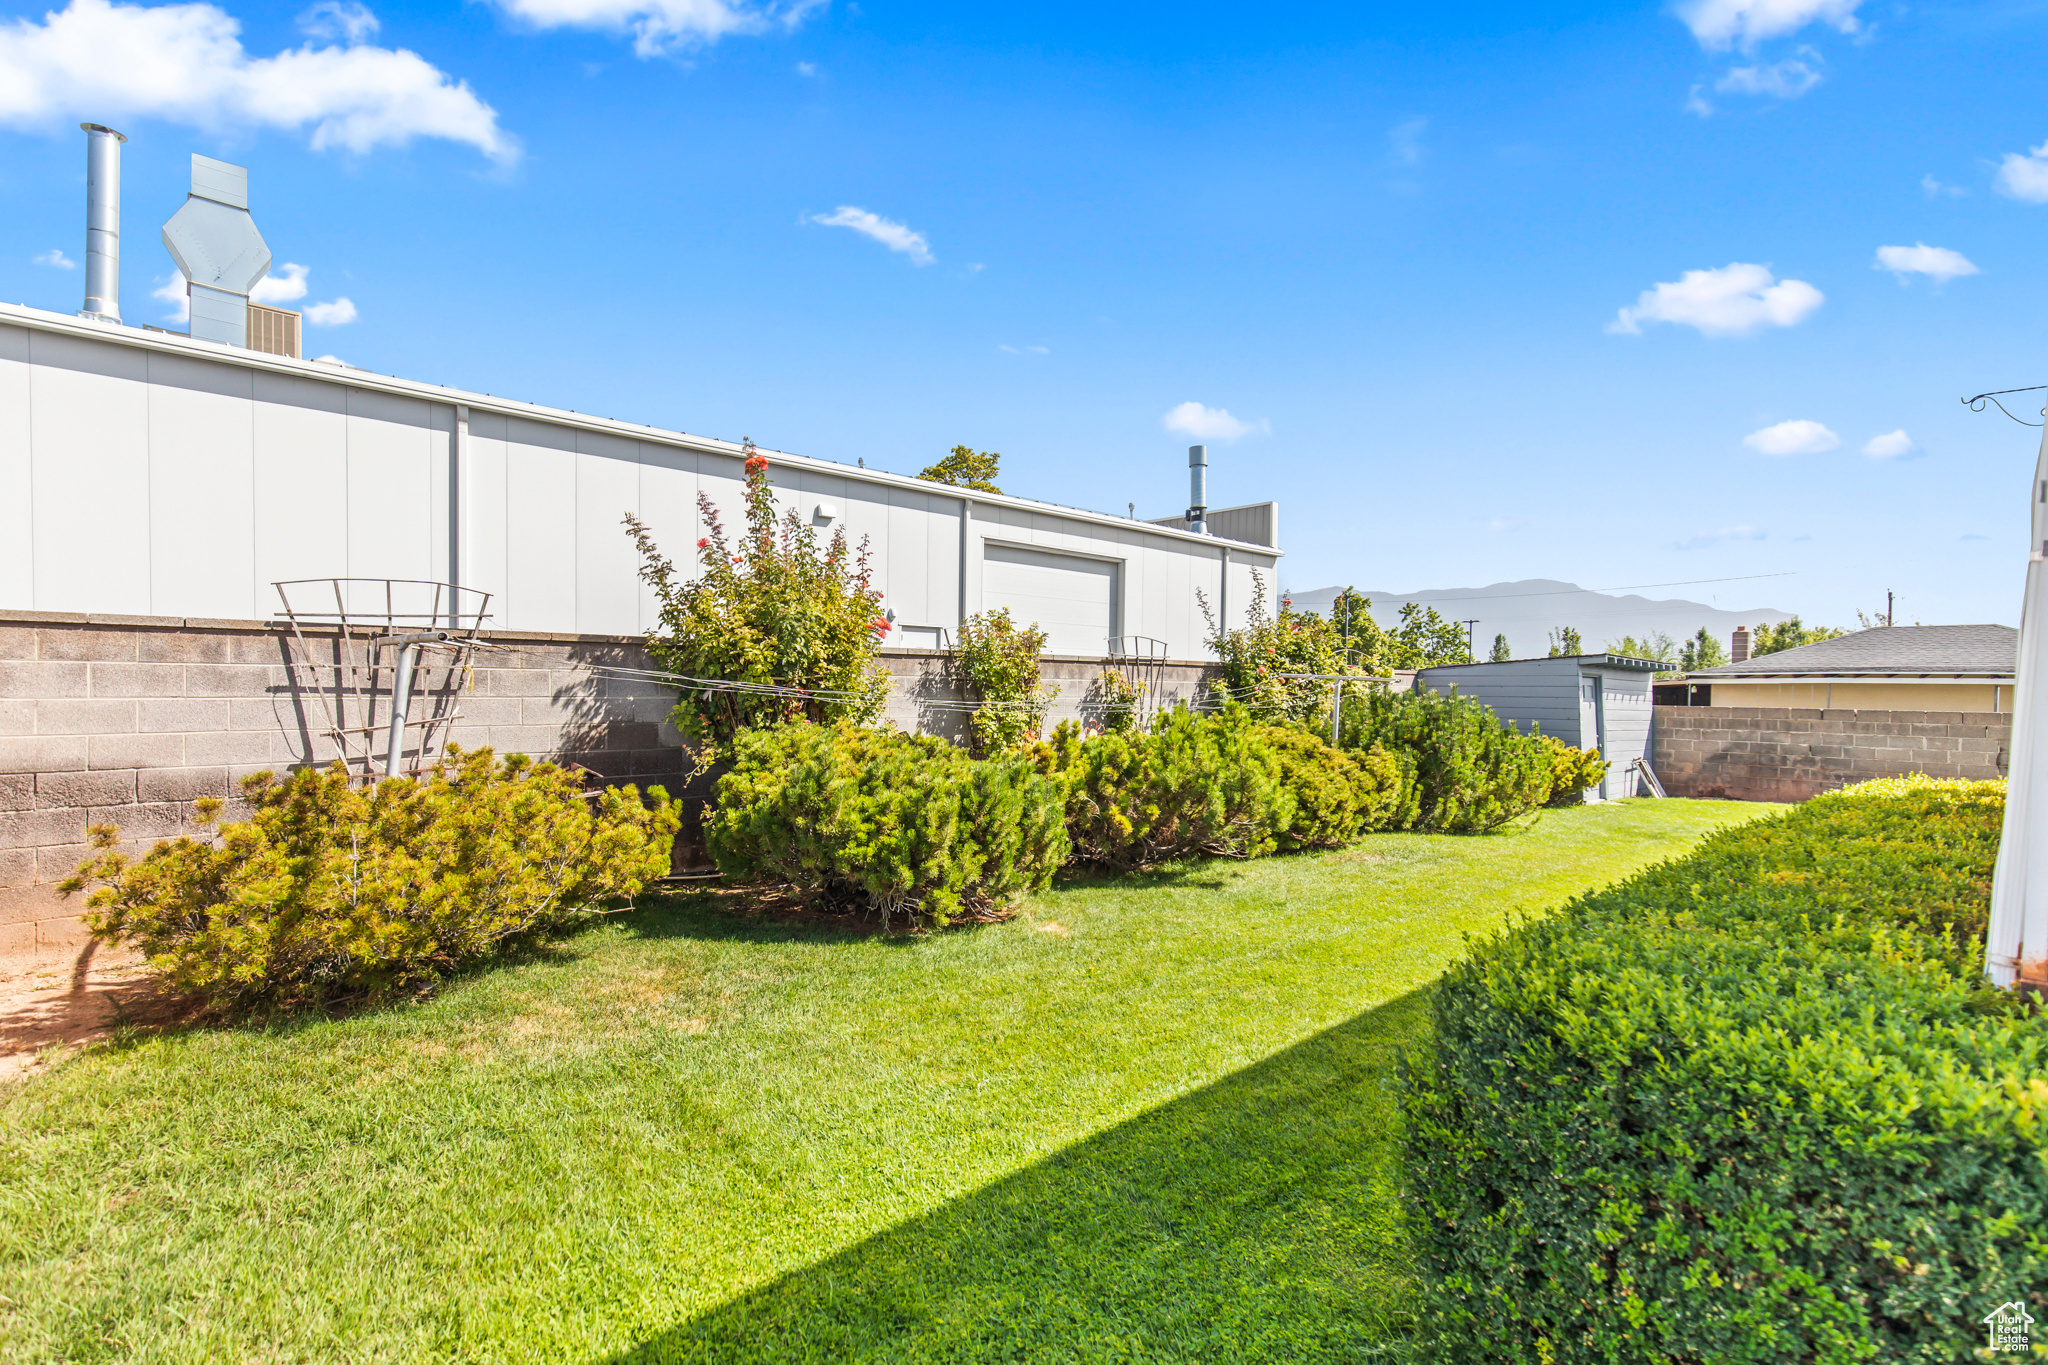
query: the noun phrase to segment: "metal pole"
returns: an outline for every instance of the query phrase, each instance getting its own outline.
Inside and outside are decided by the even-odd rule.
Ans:
[[[409,709],[413,667],[419,645],[409,640],[401,646],[392,686],[392,709],[389,723],[386,753],[386,777],[395,777],[400,775],[406,717]]]
[[[1336,748],[1339,744],[1342,688],[1343,682],[1339,681],[1333,681],[1333,706],[1330,744]]]
[[[120,323],[119,303],[120,147],[126,136],[101,124],[85,123],[79,126],[88,134],[88,208],[85,295],[82,315]]]
[[[2029,484],[2030,540],[2020,623],[2004,818],[1994,869],[1987,934],[1985,971],[1992,984],[2006,989],[2020,983],[2039,989],[2048,984],[2048,743],[2040,732],[2048,700],[2048,597],[2048,430],[2044,430],[2034,480]]]

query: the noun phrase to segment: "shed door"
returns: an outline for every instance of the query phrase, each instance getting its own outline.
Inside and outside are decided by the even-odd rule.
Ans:
[[[1035,624],[1047,633],[1046,652],[1100,656],[1106,652],[1108,639],[1114,634],[1118,566],[1113,562],[988,542],[984,547],[983,600],[986,609],[1008,607],[1018,625]]]

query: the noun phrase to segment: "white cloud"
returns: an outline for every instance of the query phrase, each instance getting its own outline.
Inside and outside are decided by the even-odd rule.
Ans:
[[[818,74],[818,68],[816,64],[806,61],[800,61],[795,64],[796,73],[805,77],[812,77]]]
[[[1923,176],[1920,183],[1924,193],[1930,199],[1945,197],[1961,197],[1967,193],[1962,187],[1944,184],[1930,173]]]
[[[1766,533],[1752,526],[1744,524],[1700,533],[1676,544],[1675,549],[1686,550],[1706,548],[1732,541],[1758,541],[1766,538]]]
[[[307,266],[287,262],[278,268],[283,274],[269,273],[252,288],[250,298],[257,303],[269,305],[283,304],[303,297],[307,292]]]
[[[1746,436],[1742,443],[1766,455],[1777,457],[1822,453],[1838,449],[1840,438],[1821,423],[1804,419],[1793,419],[1763,428]]]
[[[1926,275],[1940,283],[1957,277],[1981,273],[1978,267],[1955,250],[1918,244],[1911,246],[1882,246],[1878,248],[1873,268],[1891,271],[1904,282],[1907,275],[1914,274]]]
[[[67,257],[60,249],[53,248],[48,251],[39,254],[33,258],[34,263],[47,266],[68,270],[75,268],[76,263]]]
[[[358,310],[351,300],[344,296],[329,302],[311,304],[304,308],[303,315],[307,322],[316,326],[339,326],[354,322],[358,317]]]
[[[358,45],[309,45],[255,58],[242,48],[237,20],[210,3],[185,3],[145,7],[98,0],[72,0],[64,10],[48,12],[40,24],[24,18],[0,25],[0,125],[51,125],[84,117],[107,120],[149,116],[208,130],[260,127],[309,130],[313,149],[340,148],[357,153],[427,137],[467,143],[503,164],[517,159],[518,143],[498,126],[496,113],[469,88],[410,51]]]
[[[1705,49],[1719,52],[1736,46],[1751,51],[1762,40],[1795,32],[1818,20],[1844,33],[1855,33],[1859,26],[1854,14],[1861,0],[1689,0],[1678,7],[1678,15]]]
[[[1027,354],[1042,355],[1049,354],[1049,348],[1041,345],[1029,345],[1021,347],[1012,346],[1007,344],[999,344],[998,349],[1008,354],[1019,355]]]
[[[1910,454],[1916,449],[1916,444],[1902,428],[1891,432],[1875,436],[1862,447],[1862,454],[1874,459],[1894,459]]]
[[[152,292],[151,297],[173,305],[172,309],[165,315],[168,321],[185,322],[189,320],[189,300],[188,283],[180,271],[175,271]]]
[[[1267,422],[1250,423],[1233,416],[1227,409],[1207,407],[1199,402],[1189,401],[1180,404],[1162,416],[1161,422],[1166,430],[1183,434],[1202,440],[1234,441],[1255,431],[1270,431]]]
[[[1805,61],[1793,59],[1766,65],[1756,65],[1732,68],[1717,81],[1715,87],[1720,93],[1743,94],[1789,99],[1803,95],[1821,81],[1821,74]]]
[[[2011,153],[2005,155],[1996,179],[1996,187],[2004,194],[2026,202],[2037,203],[2048,202],[2048,143],[2043,143],[2023,155]]]
[[[1687,111],[1703,118],[1710,116],[1715,112],[1715,108],[1701,93],[1703,86],[1696,84],[1690,88],[1685,107]]]
[[[1494,517],[1486,523],[1486,529],[1493,532],[1503,532],[1517,530],[1526,524],[1525,518],[1511,515]]]
[[[507,12],[539,28],[573,27],[632,33],[636,55],[650,57],[718,40],[726,35],[759,33],[778,27],[792,31],[813,11],[823,7],[824,0],[770,0],[764,4],[746,0],[497,0]]]
[[[1691,326],[1708,336],[1744,336],[1766,326],[1789,327],[1804,319],[1824,303],[1824,294],[1806,282],[1790,279],[1775,283],[1772,271],[1760,264],[1732,263],[1723,268],[1685,271],[1678,282],[1661,282],[1642,293],[1634,306],[1622,308],[1606,329],[1610,333],[1638,334],[1643,322],[1661,322]]]
[[[313,358],[316,362],[331,364],[347,368],[354,368],[336,354],[326,354]]]
[[[829,215],[813,215],[808,221],[825,226],[846,227],[882,244],[892,251],[908,255],[917,266],[926,266],[936,262],[925,237],[901,223],[886,219],[866,210],[850,206],[841,206]]]
[[[1403,120],[1392,127],[1387,134],[1391,158],[1396,165],[1411,166],[1421,163],[1424,153],[1421,140],[1429,121],[1424,117],[1412,117]]]
[[[301,30],[316,38],[356,45],[375,35],[381,26],[375,15],[363,5],[352,0],[321,0],[299,16],[298,24]]]

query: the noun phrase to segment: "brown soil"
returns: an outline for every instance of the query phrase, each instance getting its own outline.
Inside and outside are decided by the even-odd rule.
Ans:
[[[0,1084],[27,1076],[67,1049],[103,1039],[121,1025],[154,1026],[171,1022],[179,1012],[175,998],[168,995],[138,956],[88,945],[69,960],[0,960]]]

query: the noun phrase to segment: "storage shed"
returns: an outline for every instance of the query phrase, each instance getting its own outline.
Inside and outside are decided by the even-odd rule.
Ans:
[[[1651,660],[1601,653],[1427,668],[1417,675],[1416,689],[1474,697],[1525,732],[1533,728],[1576,747],[1597,748],[1610,765],[1608,776],[1587,799],[1612,799],[1639,794],[1640,776],[1631,766],[1638,757],[1648,762],[1651,753],[1652,677],[1663,665]]]

